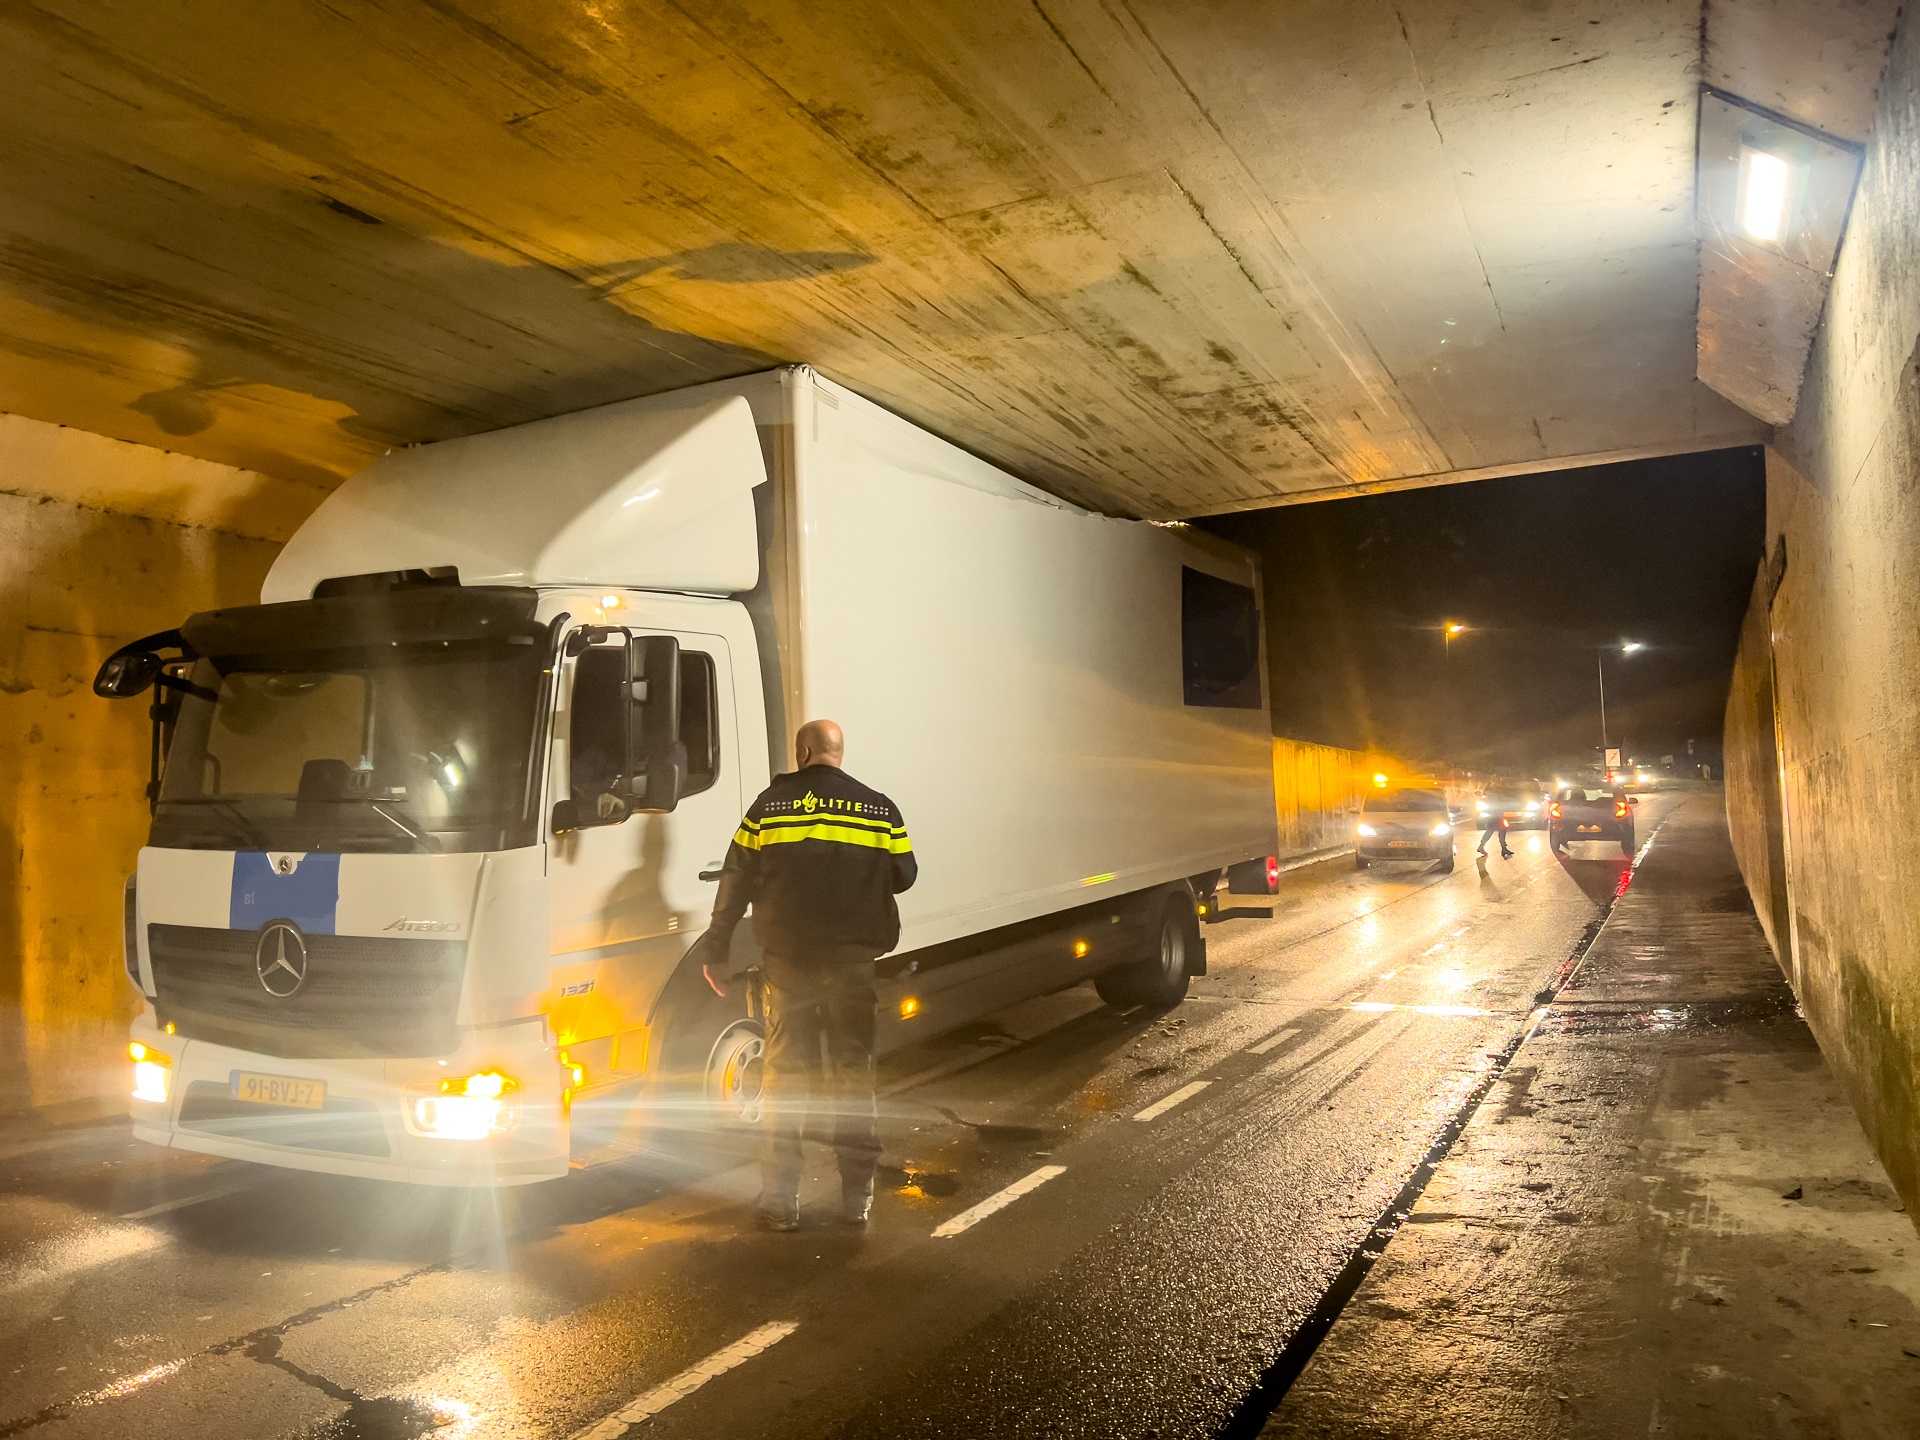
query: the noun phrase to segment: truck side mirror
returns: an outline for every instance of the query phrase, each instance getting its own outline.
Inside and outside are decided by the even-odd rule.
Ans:
[[[632,741],[631,688],[631,643],[623,633],[617,644],[591,644],[580,648],[575,663],[569,709],[569,798],[556,803],[552,820],[553,833],[622,822],[631,811],[626,797]]]
[[[680,736],[680,646],[673,636],[648,635],[634,637],[635,676],[631,687],[634,718],[630,767],[635,810],[647,813],[668,813],[675,809],[686,787],[688,755]]]
[[[145,692],[161,674],[162,662],[158,655],[145,651],[122,651],[110,656],[102,665],[93,683],[94,693],[104,698],[130,698]]]

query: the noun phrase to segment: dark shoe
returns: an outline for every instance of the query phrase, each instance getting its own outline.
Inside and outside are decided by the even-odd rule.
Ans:
[[[1514,852],[1509,849],[1503,849],[1501,852],[1501,858],[1509,859],[1514,858]]]
[[[873,1201],[873,1184],[871,1180],[862,1185],[849,1183],[843,1186],[841,1219],[846,1225],[863,1226],[868,1223]]]
[[[786,1201],[761,1202],[756,1211],[756,1223],[760,1229],[776,1232],[787,1233],[796,1231],[801,1227],[797,1200]]]

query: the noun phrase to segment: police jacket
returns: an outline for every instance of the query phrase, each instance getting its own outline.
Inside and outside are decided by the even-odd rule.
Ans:
[[[706,946],[710,955],[725,956],[734,929],[751,903],[755,938],[770,958],[797,965],[878,958],[899,943],[900,925],[895,895],[913,886],[918,865],[899,810],[887,796],[865,786],[835,766],[815,765],[780,776],[750,805],[728,849]]]

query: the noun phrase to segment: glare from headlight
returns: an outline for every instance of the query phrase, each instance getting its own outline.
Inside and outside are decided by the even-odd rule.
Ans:
[[[1430,831],[1430,835],[1438,837],[1452,834],[1452,827],[1450,823],[1442,821],[1435,824]]]
[[[460,1140],[479,1140],[514,1129],[519,1121],[519,1107],[510,1099],[519,1088],[518,1081],[495,1070],[441,1082],[440,1093],[412,1099],[412,1117],[417,1130],[430,1137]]]
[[[1537,812],[1539,807],[1537,802],[1527,802],[1524,808],[1526,813],[1533,813]]]
[[[138,1041],[129,1043],[128,1052],[134,1063],[132,1097],[143,1102],[165,1104],[169,1099],[173,1058]]]
[[[1373,826],[1365,823],[1360,823],[1357,828],[1357,832],[1360,836],[1367,837],[1375,836],[1377,832]]]

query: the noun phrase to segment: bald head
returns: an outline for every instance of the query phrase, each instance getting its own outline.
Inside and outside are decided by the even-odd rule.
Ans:
[[[844,735],[839,725],[831,720],[820,719],[805,722],[795,734],[795,756],[798,769],[818,764],[841,767],[844,755]]]

